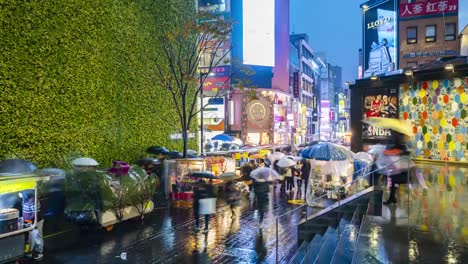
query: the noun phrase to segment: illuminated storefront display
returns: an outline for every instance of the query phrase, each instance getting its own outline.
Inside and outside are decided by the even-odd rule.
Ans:
[[[398,67],[398,58],[397,53],[398,49],[397,32],[397,25],[396,0],[387,0],[374,6],[363,8],[364,22],[363,29],[364,33],[363,46],[363,53],[364,61],[363,65],[364,69],[364,78],[374,75],[378,75],[393,71]]]

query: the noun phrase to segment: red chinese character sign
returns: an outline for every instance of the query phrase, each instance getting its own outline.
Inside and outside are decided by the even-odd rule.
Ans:
[[[451,15],[458,15],[458,0],[430,0],[425,2],[417,2],[404,4],[400,4],[399,9],[399,14],[400,18],[411,18],[425,16],[432,16],[436,15],[439,16],[446,15],[444,16]]]

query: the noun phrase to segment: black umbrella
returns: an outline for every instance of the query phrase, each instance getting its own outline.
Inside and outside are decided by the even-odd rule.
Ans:
[[[169,152],[165,147],[157,146],[152,146],[146,149],[146,151],[147,153],[157,155],[161,154],[165,155],[169,153]]]
[[[166,154],[166,155],[168,158],[169,159],[175,159],[182,158],[183,156],[183,154],[177,151],[171,151]]]
[[[203,172],[193,172],[188,174],[189,177],[206,178],[211,179],[218,179],[213,173],[209,172],[205,172],[207,171]]]
[[[146,166],[152,164],[156,165],[161,163],[162,162],[158,159],[154,158],[143,158],[141,159],[140,159],[136,162],[138,166]]]
[[[8,159],[0,162],[0,175],[20,175],[33,174],[36,170],[37,169],[35,165],[28,161],[21,159]]]

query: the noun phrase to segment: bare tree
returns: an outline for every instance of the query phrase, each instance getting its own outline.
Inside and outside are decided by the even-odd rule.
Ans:
[[[158,37],[159,39],[161,54],[154,60],[155,77],[169,93],[180,122],[183,144],[183,156],[187,156],[188,132],[196,118],[201,108],[206,108],[206,104],[199,107],[200,94],[207,79],[214,68],[223,65],[229,64],[231,49],[230,39],[232,27],[232,23],[222,17],[200,12],[183,13],[177,17],[176,22],[168,27],[162,28]],[[225,96],[229,90],[225,88],[227,82],[233,77],[234,72],[230,71],[229,77],[216,93],[215,97]]]

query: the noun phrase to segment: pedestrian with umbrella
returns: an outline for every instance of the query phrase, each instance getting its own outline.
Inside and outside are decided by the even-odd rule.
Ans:
[[[258,210],[259,218],[259,222],[260,228],[261,230],[264,218],[264,214],[268,207],[269,202],[269,198],[270,186],[269,182],[273,182],[280,176],[277,172],[272,169],[265,167],[255,169],[251,172],[251,176],[254,182],[254,190],[256,205],[256,209]]]
[[[292,167],[296,165],[296,161],[295,163],[292,159],[287,158],[283,158],[279,160],[277,164],[278,167],[283,168],[284,175],[286,182],[286,191],[289,192],[294,188],[294,183],[293,172]],[[283,186],[282,189],[284,190]]]
[[[217,178],[211,173],[207,172],[195,172],[188,175],[191,177],[200,178],[198,182],[194,187],[194,193],[193,210],[195,222],[194,232],[197,233],[199,230],[200,219],[200,215],[204,215],[205,221],[205,227],[202,233],[208,233],[209,221],[211,215],[216,213],[216,193],[215,187],[212,183],[212,180]]]

